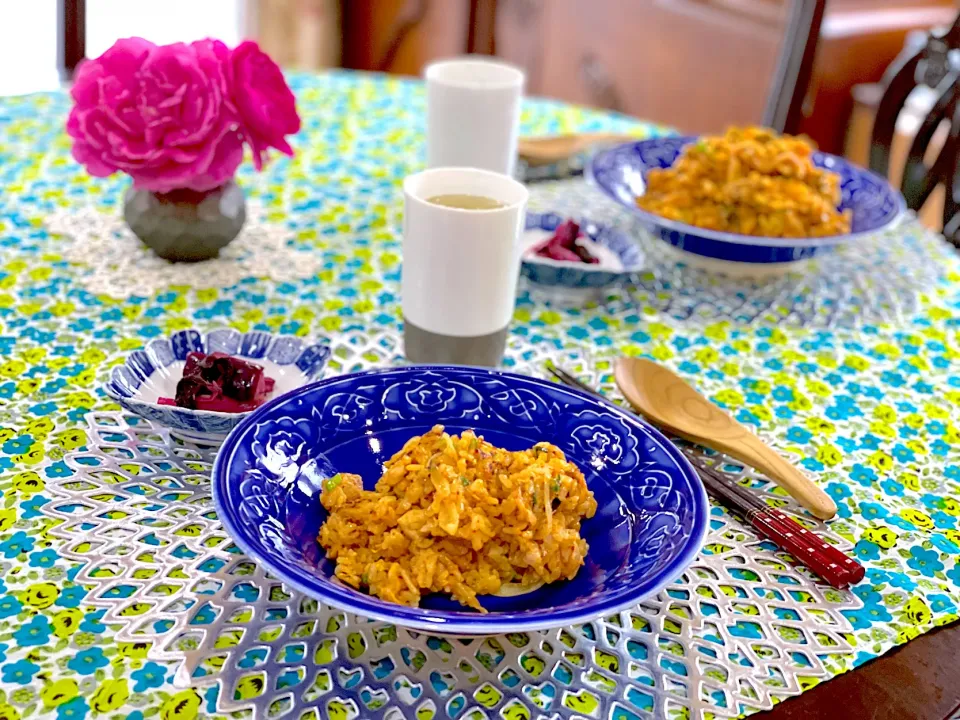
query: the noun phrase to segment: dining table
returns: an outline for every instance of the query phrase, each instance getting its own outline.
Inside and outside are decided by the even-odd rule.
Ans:
[[[955,630],[960,593],[960,268],[954,249],[908,214],[894,227],[770,278],[739,278],[712,274],[643,232],[632,216],[578,175],[529,173],[530,210],[591,218],[629,232],[645,253],[645,268],[624,283],[585,294],[558,294],[521,279],[503,368],[544,378],[554,363],[622,403],[612,373],[618,356],[646,356],[674,370],[806,472],[838,505],[836,518],[822,523],[753,469],[714,454],[715,466],[865,565],[867,578],[846,590],[828,586],[720,505],[711,506],[706,542],[693,563],[662,592],[627,610],[575,627],[486,637],[442,637],[353,616],[286,587],[240,552],[213,509],[209,479],[216,451],[122,410],[101,389],[112,368],[153,339],[189,328],[261,330],[326,341],[332,349],[327,375],[404,363],[400,304],[402,180],[424,167],[425,99],[421,81],[335,70],[289,75],[302,119],[293,158],[277,157],[259,174],[244,169],[237,176],[248,202],[242,234],[213,261],[173,264],[155,257],[132,234],[120,216],[127,178],[92,178],[72,159],[64,126],[71,99],[62,91],[0,100],[0,720],[258,718],[524,720],[565,718],[707,720],[768,712],[771,719],[797,717],[946,718],[960,705]],[[664,135],[671,130],[630,117],[529,97],[520,114],[523,136],[592,132]]]

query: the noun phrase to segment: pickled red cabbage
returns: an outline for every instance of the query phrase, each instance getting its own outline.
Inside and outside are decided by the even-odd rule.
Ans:
[[[600,260],[592,255],[587,248],[577,242],[578,237],[582,236],[579,225],[572,220],[568,220],[557,227],[554,235],[536,247],[534,251],[535,255],[553,260],[592,264],[597,264]]]
[[[207,354],[192,351],[187,355],[182,377],[177,386],[175,398],[159,398],[159,405],[172,405],[192,409],[234,413],[250,411],[262,404],[274,389],[275,381],[265,375],[263,367],[254,363],[219,352]]]

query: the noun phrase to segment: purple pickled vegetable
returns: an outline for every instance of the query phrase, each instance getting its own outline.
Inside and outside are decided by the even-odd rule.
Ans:
[[[553,236],[542,243],[535,248],[534,255],[560,261],[593,264],[599,263],[599,259],[590,254],[587,248],[577,242],[578,238],[583,235],[578,224],[571,219],[558,226]]]
[[[573,262],[578,263],[582,261],[577,253],[558,244],[548,244],[537,250],[536,255],[559,261]]]
[[[178,382],[175,399],[160,398],[160,403],[195,409],[225,412],[245,412],[261,405],[274,387],[274,380],[265,376],[263,368],[253,363],[221,353],[206,354],[194,352],[187,355],[182,379]]]

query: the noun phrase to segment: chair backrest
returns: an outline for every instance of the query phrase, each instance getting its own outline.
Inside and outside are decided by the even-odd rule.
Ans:
[[[825,12],[826,0],[793,0],[790,6],[780,55],[772,81],[762,124],[776,130],[793,134],[797,133],[803,116],[802,109],[810,83],[821,24]]]
[[[58,43],[57,49],[58,59],[58,71],[63,82],[69,82],[78,64],[85,57],[86,17],[86,0],[58,0],[57,9]]]
[[[946,188],[943,224],[943,234],[955,244],[960,245],[960,13],[947,31],[930,33],[910,43],[888,69],[882,82],[884,92],[877,108],[871,139],[869,166],[872,170],[886,177],[890,167],[891,149],[896,130],[897,120],[911,93],[917,86],[927,86],[935,92],[936,98],[930,111],[923,117],[909,150],[901,183],[901,190],[909,208],[918,211],[941,182]],[[934,160],[926,162],[927,152],[935,133],[946,122],[950,127],[945,142]]]

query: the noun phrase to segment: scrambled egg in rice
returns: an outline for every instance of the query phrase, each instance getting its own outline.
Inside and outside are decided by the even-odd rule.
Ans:
[[[511,452],[494,446],[469,431],[451,436],[440,426],[410,440],[387,463],[375,491],[364,491],[359,476],[342,474],[326,481],[320,501],[330,515],[320,530],[319,542],[336,564],[336,575],[341,581],[391,602],[417,607],[422,594],[446,592],[463,604],[484,612],[476,595],[498,593],[506,586],[530,590],[542,584],[575,577],[589,548],[580,535],[581,518],[592,518],[598,506],[579,469],[555,446],[542,442],[525,451]]]

